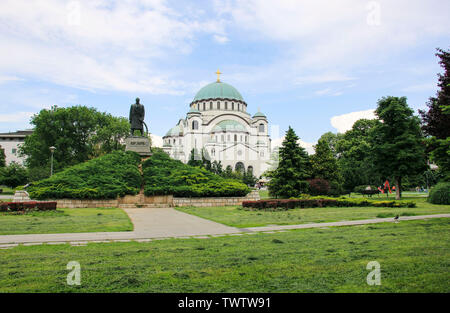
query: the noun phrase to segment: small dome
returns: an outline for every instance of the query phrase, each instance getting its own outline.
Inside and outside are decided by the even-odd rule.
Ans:
[[[233,120],[224,120],[215,125],[215,126],[212,130],[212,132],[232,131],[244,131],[245,133],[246,129],[245,126],[238,122]]]
[[[212,99],[216,99],[218,98],[235,100],[244,101],[241,95],[237,89],[230,85],[222,82],[215,82],[205,86],[198,91],[194,98],[193,102],[200,100]]]
[[[171,136],[179,136],[181,132],[182,135],[182,131],[180,126],[178,125],[176,125],[176,126],[172,128],[168,131],[164,137]]]
[[[266,118],[265,114],[261,113],[263,112],[258,111],[253,117],[253,118],[257,117],[261,117]]]

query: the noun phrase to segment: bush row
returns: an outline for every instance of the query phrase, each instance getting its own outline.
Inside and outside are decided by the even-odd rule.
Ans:
[[[245,196],[250,190],[246,185],[237,180],[224,178],[199,167],[192,166],[185,164],[178,160],[171,159],[165,152],[155,149],[152,156],[143,163],[143,174],[145,183],[145,187],[144,191],[146,196],[171,194],[180,197],[220,197]]]
[[[430,191],[429,197],[428,198],[428,202],[435,204],[450,204],[450,182],[441,182],[434,186]]]
[[[40,210],[38,211],[56,210],[57,202],[27,201],[29,202],[8,202],[0,203],[0,212],[8,212],[25,211]]]
[[[412,201],[378,201],[362,199],[346,199],[340,198],[336,199],[330,198],[311,198],[307,199],[275,199],[252,201],[244,201],[242,204],[243,208],[251,209],[266,210],[280,209],[283,210],[298,208],[332,207],[409,207],[414,207],[417,205]]]
[[[142,181],[141,175],[138,168],[140,161],[140,157],[137,153],[131,152],[116,151],[98,158],[74,166],[55,174],[51,177],[34,183],[27,190],[32,198],[37,199],[60,199],[64,198],[79,199],[112,199],[129,194],[137,194],[140,188]]]

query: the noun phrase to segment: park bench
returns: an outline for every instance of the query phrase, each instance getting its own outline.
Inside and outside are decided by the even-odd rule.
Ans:
[[[366,195],[370,197],[375,194],[378,194],[379,196],[380,191],[376,189],[374,190],[362,190],[361,193],[362,195]]]

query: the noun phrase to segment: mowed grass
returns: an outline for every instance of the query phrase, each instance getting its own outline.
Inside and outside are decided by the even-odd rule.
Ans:
[[[178,210],[204,218],[235,227],[252,227],[272,225],[281,225],[310,223],[331,222],[353,220],[377,218],[389,217],[393,217],[397,215],[404,216],[423,215],[445,213],[450,213],[450,205],[436,205],[427,203],[425,198],[404,197],[405,200],[412,200],[416,202],[417,208],[394,208],[360,207],[335,207],[319,208],[295,209],[275,212],[263,211],[247,211],[238,206],[212,207],[185,207],[177,208]]]
[[[0,251],[0,292],[439,292],[450,293],[450,218],[436,219],[355,226],[297,230],[279,233],[220,237],[207,239],[171,239],[140,243],[136,242],[118,243],[90,243],[86,246],[75,247],[67,245],[22,246]],[[81,268],[81,286],[70,286],[66,284],[67,275],[70,271],[65,268],[70,261],[79,261]],[[369,286],[366,281],[369,271],[365,268],[370,261],[378,261],[381,267],[381,285]]]
[[[27,234],[60,233],[67,233],[90,232],[129,231],[133,230],[133,226],[128,216],[122,209],[116,208],[78,208],[76,209],[58,209],[55,211],[50,211],[34,212],[21,215],[8,213],[0,213],[0,235]]]

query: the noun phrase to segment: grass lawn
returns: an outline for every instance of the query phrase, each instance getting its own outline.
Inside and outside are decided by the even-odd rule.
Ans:
[[[414,197],[404,197],[405,200],[414,200],[417,204],[417,208],[387,208],[365,207],[346,207],[348,208],[337,207],[297,209],[276,212],[256,211],[250,211],[244,210],[237,206],[215,207],[187,207],[177,208],[178,210],[234,227],[251,227],[273,225],[281,225],[311,223],[329,222],[365,219],[381,217],[393,217],[397,214],[405,216],[434,214],[443,213],[450,213],[450,205],[435,205],[426,202],[426,198]]]
[[[0,195],[14,195],[15,190],[9,187],[4,186],[0,186],[0,189],[2,189],[2,193],[1,191]]]
[[[90,243],[86,246],[54,245],[22,246],[0,251],[0,292],[439,292],[450,293],[450,219],[442,218],[423,221],[410,221],[357,226],[296,230],[281,233],[232,236],[204,239],[171,239],[140,243],[135,242],[117,243]],[[69,261],[78,261],[81,266],[81,286],[68,286],[65,281],[69,271],[65,268]],[[365,268],[370,261],[377,261],[381,266],[381,285],[369,286],[365,280],[370,271]]]
[[[9,213],[0,213],[0,235],[23,234],[63,233],[87,232],[128,231],[133,230],[133,226],[128,216],[122,209],[116,208],[78,208],[76,209],[59,209],[55,211],[50,211],[34,212],[21,215],[17,215]]]

